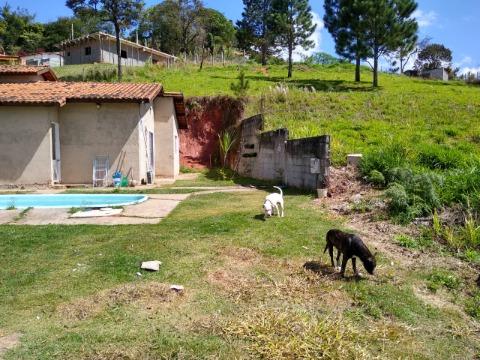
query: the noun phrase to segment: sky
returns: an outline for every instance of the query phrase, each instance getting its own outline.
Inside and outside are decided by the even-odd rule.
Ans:
[[[454,65],[460,67],[463,72],[480,72],[480,43],[478,39],[479,29],[480,0],[417,0],[419,5],[416,15],[420,28],[419,38],[429,37],[435,42],[442,43],[453,51]],[[38,21],[45,22],[54,20],[59,16],[68,16],[73,13],[65,6],[65,0],[8,0],[7,3],[13,7],[19,7],[24,8],[35,14]],[[312,37],[316,45],[314,49],[309,50],[307,54],[317,51],[323,51],[331,54],[335,53],[333,40],[323,26],[322,20],[323,14],[323,0],[310,0],[315,22],[317,23],[317,30]],[[218,10],[225,14],[230,20],[237,21],[241,16],[243,5],[242,0],[204,0],[204,5]],[[159,0],[145,0],[146,4],[150,6],[160,2]],[[298,51],[297,58],[305,52]]]

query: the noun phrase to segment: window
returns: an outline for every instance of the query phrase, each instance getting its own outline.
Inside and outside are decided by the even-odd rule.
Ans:
[[[125,50],[121,50],[121,57],[127,59],[127,51]]]
[[[85,55],[91,55],[91,47],[85,47]]]
[[[67,54],[68,58],[70,55],[70,51],[68,51]]]

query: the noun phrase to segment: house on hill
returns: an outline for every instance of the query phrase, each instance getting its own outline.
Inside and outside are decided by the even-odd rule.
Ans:
[[[185,108],[183,104],[183,95],[179,93],[166,93],[161,84],[101,83],[78,82],[74,83],[44,81],[19,84],[0,84],[0,169],[0,184],[48,184],[55,183],[78,184],[91,184],[94,159],[99,157],[108,158],[110,177],[119,166],[123,174],[129,174],[129,178],[139,183],[152,179],[156,176],[173,177],[179,173],[179,144],[178,129],[186,127]]]
[[[0,65],[0,83],[24,83],[42,81],[57,81],[57,78],[55,74],[49,67],[45,66],[35,66],[13,65]]]
[[[46,66],[55,67],[63,65],[63,54],[56,52],[42,52],[40,53],[25,55],[20,57],[21,64],[25,65],[34,66]]]
[[[63,55],[65,65],[98,63],[118,64],[116,49],[116,40],[115,36],[101,32],[96,33],[91,34],[74,39],[63,41],[60,45]],[[147,63],[170,65],[174,63],[177,58],[174,56],[121,38],[121,57],[122,65],[129,66],[141,66]]]

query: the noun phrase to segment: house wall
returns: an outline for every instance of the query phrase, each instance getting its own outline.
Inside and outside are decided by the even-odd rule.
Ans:
[[[34,74],[36,75],[30,75],[26,74],[24,75],[0,75],[0,83],[24,83],[31,82],[44,81],[44,78],[40,75]]]
[[[156,176],[167,177],[176,177],[179,173],[179,139],[178,126],[175,111],[173,98],[167,98],[159,97],[154,101],[155,125],[155,154],[156,152],[155,170]]]
[[[0,106],[0,184],[49,184],[52,180],[51,157],[51,123],[57,121],[58,111],[56,106]]]
[[[149,103],[139,104],[140,108],[140,120],[138,128],[139,144],[139,174],[140,182],[143,178],[147,182],[147,171],[151,171],[155,172],[155,168],[150,169],[150,153],[148,143],[148,133],[152,131],[155,135],[154,122],[154,113],[153,104]],[[154,179],[154,172],[153,174],[152,182]],[[154,155],[154,162],[155,160],[155,153]],[[155,143],[154,148],[155,150]]]
[[[77,64],[94,63],[94,62],[103,63],[117,64],[116,43],[115,39],[103,38],[101,40],[97,39],[89,39],[73,46],[66,47],[64,51],[64,61],[65,65]],[[122,58],[122,65],[129,66],[141,66],[151,60],[154,62],[166,64],[168,63],[168,58],[152,54],[134,46],[123,43],[121,49],[127,51],[127,58]],[[85,47],[89,47],[90,45],[92,52],[90,56],[85,56]],[[69,51],[71,55],[67,55]]]
[[[42,53],[44,54],[39,54],[24,56],[21,57],[21,63],[24,65],[33,65],[37,66],[44,65],[52,67],[62,66],[63,62],[62,56],[58,54],[50,53]]]
[[[74,46],[67,47],[64,51],[64,65],[81,64],[85,64],[97,62],[101,62],[101,56],[100,47],[98,39],[87,39],[79,43]],[[91,55],[85,55],[85,48],[91,46]]]
[[[425,72],[424,74],[428,77],[432,79],[435,79],[444,81],[448,81],[448,73],[443,68],[439,68],[439,69],[430,70]]]
[[[59,109],[62,183],[83,183],[88,184],[92,182],[93,162],[96,156],[108,156],[110,163],[109,177],[111,177],[117,168],[120,158],[124,158],[121,170],[124,175],[130,171],[130,176],[139,183],[142,176],[140,165],[141,159],[139,143],[139,123],[140,115],[139,104],[133,103],[102,103],[98,109],[95,103],[70,103]]]

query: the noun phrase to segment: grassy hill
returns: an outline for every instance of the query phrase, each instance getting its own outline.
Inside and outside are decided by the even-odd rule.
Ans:
[[[286,79],[287,67],[279,65],[264,68],[258,65],[248,65],[244,67],[250,86],[247,116],[260,111],[262,101],[268,128],[287,127],[294,138],[323,134],[331,134],[333,139],[332,155],[335,165],[345,163],[345,154],[352,152],[364,152],[371,148],[390,142],[401,142],[409,149],[408,156],[413,163],[426,146],[441,150],[452,150],[464,154],[478,154],[480,149],[480,88],[465,85],[460,82],[429,81],[385,74],[380,75],[381,89],[373,90],[370,84],[371,72],[365,67],[362,72],[363,81],[360,85],[353,82],[353,65],[342,65],[325,67],[300,65],[295,66],[293,79]],[[186,96],[231,95],[230,84],[235,81],[239,71],[237,66],[219,67],[206,67],[201,73],[196,67],[173,69],[160,69],[156,67],[146,67],[127,69],[124,81],[135,82],[161,82],[168,91],[182,91]],[[66,66],[56,70],[60,78],[81,78],[82,74],[91,75],[92,69],[84,66]],[[288,94],[275,89],[280,83],[288,87]],[[97,72],[101,74],[111,66],[96,66],[102,70]]]

